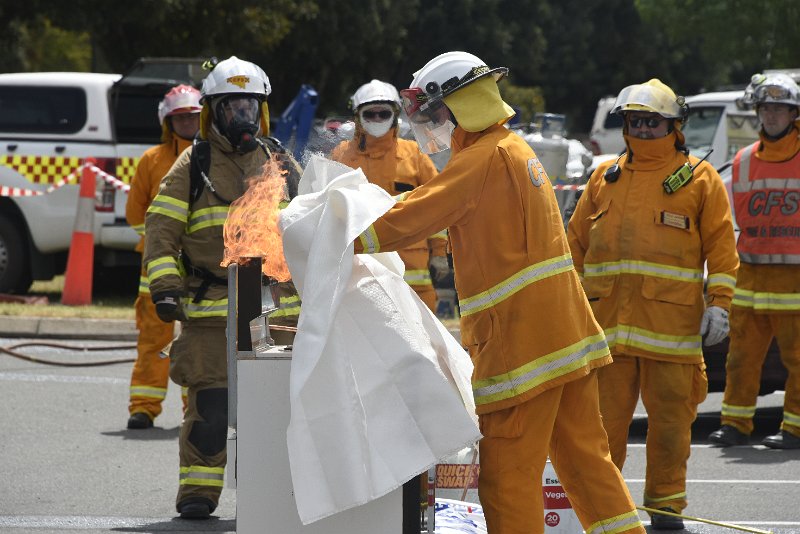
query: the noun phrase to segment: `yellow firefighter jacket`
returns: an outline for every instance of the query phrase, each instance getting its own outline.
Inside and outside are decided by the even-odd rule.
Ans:
[[[191,140],[185,140],[170,132],[171,140],[148,149],[144,152],[137,165],[134,177],[133,176],[126,206],[126,220],[141,237],[140,241],[136,247],[136,251],[142,252],[144,248],[145,216],[152,201],[158,193],[161,180],[165,176],[181,153],[191,145]]]
[[[234,152],[228,141],[214,130],[210,128],[208,136],[211,146],[211,162],[208,175],[216,194],[206,185],[201,196],[190,205],[190,160],[192,148],[183,152],[162,182],[159,192],[147,212],[144,257],[152,295],[174,290],[184,295],[181,302],[184,313],[191,320],[225,320],[227,313],[227,270],[220,265],[224,251],[223,228],[228,213],[229,203],[241,196],[247,186],[247,179],[258,174],[267,158],[261,148],[245,154]],[[283,162],[284,169],[295,176],[286,179],[297,179],[299,168],[291,155],[275,150],[277,143],[269,139],[264,140]],[[198,298],[198,291],[204,281],[214,279],[203,295]],[[297,298],[287,295],[283,305],[296,304]]]
[[[743,260],[738,274],[733,305],[748,309],[755,313],[764,314],[797,314],[800,310],[800,265],[788,263],[784,264],[753,264]],[[800,136],[797,127],[791,132],[777,141],[771,141],[765,138],[762,133],[758,149],[754,154],[757,159],[775,164],[784,163],[796,166],[797,159],[800,155]],[[780,181],[786,183],[787,189],[797,191],[796,185],[800,178],[799,176]],[[748,146],[739,151],[749,150]]]
[[[666,194],[662,184],[667,177],[687,161],[687,156],[675,148],[676,132],[662,138],[645,140],[625,136],[628,153],[619,159],[621,173],[616,181],[608,181],[603,176],[614,160],[601,164],[592,175],[571,219],[568,228],[569,241],[575,264],[596,317],[604,329],[613,352],[681,363],[699,363],[703,361],[700,324],[705,307],[703,298],[704,264],[707,260],[707,304],[730,309],[738,263],[729,202],[722,180],[711,165],[705,162],[695,169],[692,180],[672,194]],[[689,155],[688,160],[693,166],[699,159]]]
[[[379,186],[394,197],[426,183],[436,175],[437,171],[429,157],[421,152],[416,142],[397,138],[396,128],[392,128],[389,133],[378,139],[359,130],[353,140],[345,141],[338,145],[331,153],[331,158],[353,168],[361,168],[369,181]],[[432,285],[428,267],[430,256],[445,256],[446,240],[446,232],[441,232],[427,238],[411,244],[398,252],[406,267],[405,280],[411,286]],[[363,143],[364,149],[358,148]]]
[[[451,159],[442,172],[425,185],[414,190],[363,233],[355,243],[356,251],[375,252],[399,249],[448,227],[454,263],[455,281],[460,300],[462,343],[467,346],[474,364],[473,389],[478,415],[520,404],[543,391],[586,375],[592,369],[612,362],[602,331],[593,317],[571,259],[555,195],[541,164],[525,141],[499,124],[477,133],[469,133],[457,126],[453,134]]]

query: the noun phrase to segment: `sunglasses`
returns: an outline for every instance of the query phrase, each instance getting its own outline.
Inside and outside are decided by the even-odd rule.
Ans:
[[[361,112],[361,118],[368,120],[372,120],[379,119],[383,121],[390,119],[393,115],[393,112],[390,110],[365,110]]]
[[[666,119],[662,118],[644,118],[641,117],[637,118],[630,118],[628,122],[630,127],[635,128],[640,128],[644,125],[651,129],[656,128]]]

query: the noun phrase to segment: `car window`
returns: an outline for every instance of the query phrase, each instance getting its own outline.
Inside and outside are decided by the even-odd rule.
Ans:
[[[0,87],[0,132],[69,134],[79,132],[84,126],[87,119],[87,98],[83,89],[75,87],[15,86]]]
[[[724,110],[722,106],[699,106],[690,108],[688,119],[682,129],[684,135],[686,140],[686,146],[692,149],[703,149],[707,150],[711,147]]]
[[[113,103],[114,123],[117,142],[121,143],[156,144],[160,143],[161,127],[158,121],[157,108],[164,94],[169,90],[169,86],[160,86],[155,91],[120,91],[115,94],[115,99]]]

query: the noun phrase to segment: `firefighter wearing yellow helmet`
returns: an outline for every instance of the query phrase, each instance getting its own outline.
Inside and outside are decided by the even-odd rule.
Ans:
[[[731,335],[726,367],[726,385],[721,413],[723,426],[708,437],[713,443],[724,446],[747,444],[752,431],[762,367],[770,342],[776,337],[784,365],[788,371],[781,432],[764,438],[762,444],[775,449],[800,449],[800,291],[797,284],[800,279],[800,153],[800,90],[792,78],[782,73],[754,75],[744,94],[745,103],[755,107],[762,126],[759,141],[740,150],[734,158],[732,184],[735,215],[741,231],[737,244],[741,264],[731,311]]]
[[[170,350],[170,378],[187,389],[188,403],[179,438],[180,472],[176,507],[182,518],[206,519],[216,507],[222,489],[226,457],[227,413],[226,322],[228,306],[227,270],[221,266],[224,249],[223,228],[230,204],[245,192],[248,178],[258,175],[267,159],[273,159],[287,171],[287,196],[294,196],[300,173],[299,166],[277,141],[268,137],[268,111],[266,99],[271,91],[269,80],[262,68],[234,56],[215,65],[203,82],[200,133],[192,147],[182,153],[162,181],[159,191],[147,212],[144,255],[153,303],[159,318],[164,321],[181,320],[181,333]]]
[[[138,163],[126,204],[126,220],[142,237],[135,250],[142,252],[144,247],[145,215],[158,191],[161,180],[181,153],[189,147],[199,128],[200,92],[192,86],[178,85],[170,90],[158,106],[158,118],[162,128],[162,143],[145,151]],[[130,389],[129,418],[126,426],[130,429],[144,429],[153,427],[153,420],[162,412],[162,402],[167,394],[169,360],[161,357],[160,352],[173,340],[174,324],[159,320],[152,302],[146,272],[143,267],[139,288],[139,294],[135,303],[136,324],[139,332],[137,340],[137,358],[132,370]]]
[[[356,125],[354,138],[338,145],[332,152],[330,158],[354,168],[361,168],[369,181],[379,186],[393,196],[402,195],[428,182],[438,173],[429,156],[422,153],[415,142],[398,138],[397,130],[400,111],[400,98],[396,88],[391,84],[378,80],[373,80],[357,89],[352,98],[352,108]],[[445,252],[447,235],[444,231],[410,245],[398,252],[406,267],[404,278],[428,307],[435,312],[437,299],[429,270],[433,270],[437,279],[441,280],[450,273]]]
[[[620,473],[607,454],[607,440],[599,413],[596,369],[612,362],[601,328],[594,319],[572,263],[553,188],[539,160],[525,141],[503,125],[515,114],[499,95],[497,82],[507,74],[508,68],[490,68],[480,58],[465,52],[449,52],[431,59],[414,77],[410,88],[400,92],[418,144],[428,153],[450,147],[452,157],[440,174],[408,194],[355,241],[356,252],[394,251],[448,227],[460,300],[461,338],[474,363],[473,391],[481,428],[479,494],[490,534],[545,531],[541,476],[548,454],[585,530],[592,533],[609,531],[645,533]]]
[[[699,403],[707,396],[707,383],[702,347],[723,341],[728,331],[728,317],[738,265],[730,208],[724,184],[714,168],[686,151],[681,127],[688,111],[683,99],[657,79],[623,88],[612,111],[623,115],[626,150],[619,158],[601,164],[592,175],[567,227],[572,256],[595,316],[603,328],[615,362],[599,370],[600,406],[613,460],[621,470],[625,461],[628,431],[640,394],[648,415],[647,461],[644,506],[680,513],[687,505],[686,474],[692,427]],[[684,526],[680,518],[655,513],[651,519],[654,529],[678,529]],[[704,263],[708,269],[707,292],[704,298]]]

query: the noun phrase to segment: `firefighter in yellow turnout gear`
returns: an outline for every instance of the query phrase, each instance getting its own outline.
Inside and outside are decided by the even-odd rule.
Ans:
[[[432,59],[415,75],[411,88],[401,91],[404,107],[421,148],[429,153],[451,147],[452,158],[438,176],[408,194],[355,241],[356,252],[395,251],[448,227],[452,248],[456,286],[461,299],[461,334],[474,364],[472,384],[481,429],[479,494],[490,534],[541,533],[545,530],[541,477],[548,454],[586,532],[645,533],[623,479],[611,461],[599,411],[596,369],[612,362],[602,331],[593,317],[572,262],[553,189],[537,157],[524,140],[502,126],[514,113],[500,96],[496,82],[508,72],[505,68],[490,69],[479,58],[464,52],[449,52]]]
[[[596,318],[603,328],[615,362],[599,371],[600,405],[614,463],[621,469],[625,461],[629,428],[640,393],[648,414],[647,459],[644,505],[680,513],[687,505],[686,472],[690,449],[691,425],[708,390],[701,344],[713,345],[723,340],[728,330],[727,318],[738,266],[730,208],[723,181],[707,161],[690,170],[700,160],[688,154],[680,128],[688,110],[682,99],[657,79],[622,89],[612,112],[624,114],[625,154],[598,167],[591,177],[567,228],[573,259]],[[656,513],[652,518],[654,529],[683,529],[682,519]],[[707,295],[704,303],[704,262],[708,269]]]
[[[223,229],[230,203],[244,194],[249,177],[258,175],[268,158],[276,158],[287,172],[289,196],[295,191],[300,172],[296,163],[274,139],[259,136],[268,134],[268,111],[266,99],[271,90],[267,76],[262,69],[252,63],[232,57],[217,64],[203,82],[200,140],[181,155],[162,182],[160,191],[147,212],[144,257],[150,283],[151,295],[159,317],[164,321],[182,320],[182,329],[170,352],[170,378],[188,389],[188,404],[179,439],[180,481],[176,504],[180,517],[205,519],[215,510],[222,489],[226,459],[227,407],[226,320],[228,305],[227,270],[221,266],[224,246]],[[193,179],[191,167],[193,161],[199,164],[201,179]],[[200,162],[208,161],[206,169]]]
[[[436,175],[437,171],[429,157],[421,152],[416,142],[398,138],[397,132],[400,98],[396,88],[390,84],[377,80],[373,80],[357,89],[352,99],[352,107],[355,114],[356,131],[353,140],[343,142],[333,149],[330,158],[354,168],[361,168],[368,180],[379,186],[393,196],[402,195],[426,183]],[[436,294],[430,275],[429,266],[433,268],[436,278],[441,281],[449,272],[445,251],[447,238],[445,230],[415,243],[398,252],[405,265],[405,280],[432,311],[436,311]]]
[[[144,248],[145,217],[147,210],[158,192],[160,183],[180,154],[191,145],[192,140],[199,129],[200,93],[196,88],[180,84],[170,90],[159,105],[158,115],[162,128],[162,144],[145,151],[137,166],[126,205],[126,220],[142,237],[135,250],[142,252]],[[135,303],[136,325],[139,332],[137,340],[137,359],[133,366],[131,378],[128,429],[145,429],[153,426],[153,420],[162,412],[162,402],[166,396],[168,382],[169,360],[161,357],[160,353],[172,340],[174,332],[174,322],[165,323],[158,318],[151,298],[146,271],[143,264],[138,296]],[[187,399],[182,395],[185,409]]]
[[[740,150],[734,159],[732,183],[736,219],[741,231],[737,245],[741,263],[731,314],[731,329],[729,351],[726,366],[726,385],[722,409],[722,427],[708,436],[711,442],[724,446],[747,444],[752,430],[763,362],[773,337],[777,339],[782,361],[788,372],[781,429],[778,434],[767,437],[761,442],[768,447],[778,449],[800,449],[800,231],[800,121],[800,89],[788,75],[777,73],[765,75],[755,74],[743,97],[748,105],[755,106],[762,125],[759,141]]]

